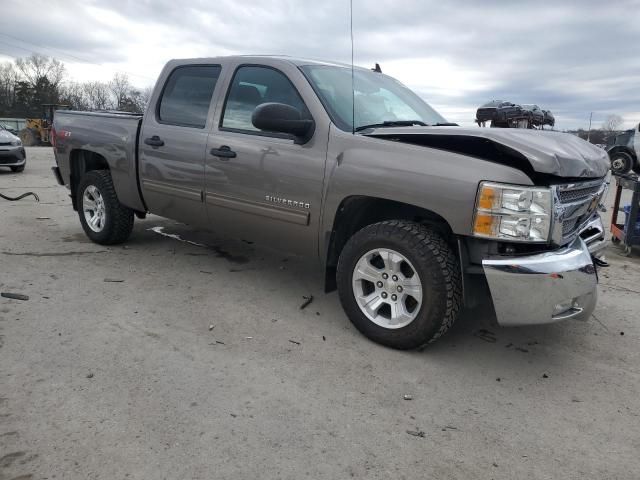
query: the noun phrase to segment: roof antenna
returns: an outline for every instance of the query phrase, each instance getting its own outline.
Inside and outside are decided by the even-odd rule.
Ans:
[[[371,70],[377,73],[382,73],[381,67],[380,67],[379,63],[375,63],[375,66]]]
[[[353,28],[353,0],[350,0],[350,29],[351,51],[351,72],[352,94],[352,134],[355,134],[355,94],[354,71],[354,51]]]

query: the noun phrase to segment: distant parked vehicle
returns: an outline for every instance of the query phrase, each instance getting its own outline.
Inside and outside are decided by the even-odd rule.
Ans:
[[[14,172],[21,172],[24,170],[26,163],[26,153],[19,138],[0,125],[0,167],[9,167]]]
[[[531,127],[539,127],[543,125],[544,119],[544,114],[542,110],[537,105],[529,104],[523,104],[522,107],[524,115],[529,121]]]
[[[500,100],[493,100],[483,105],[477,109],[476,116],[476,123],[480,126],[485,126],[486,122],[490,122],[490,126],[496,128],[522,128],[526,129],[541,128],[545,125],[549,125],[553,127],[555,124],[555,119],[552,113],[547,110],[541,110],[539,106],[530,104],[520,105]]]
[[[611,164],[611,170],[615,173],[620,174],[624,174],[628,173],[632,170],[640,175],[640,123],[636,128],[625,131],[613,137],[608,141],[607,150]]]
[[[18,131],[15,129],[5,124],[1,123],[0,124],[0,130],[5,130],[14,135],[18,136]]]

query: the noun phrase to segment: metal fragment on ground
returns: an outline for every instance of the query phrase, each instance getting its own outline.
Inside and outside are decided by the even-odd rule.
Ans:
[[[29,300],[29,296],[21,294],[8,292],[2,292],[1,294],[0,292],[0,296],[11,299],[22,300],[24,301]]]
[[[301,310],[302,310],[312,303],[313,299],[314,299],[313,295],[308,295],[310,296],[304,296],[302,297],[306,300],[301,304],[300,309]]]

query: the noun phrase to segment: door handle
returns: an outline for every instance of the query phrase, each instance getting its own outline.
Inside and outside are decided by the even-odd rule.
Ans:
[[[237,156],[236,152],[232,151],[229,146],[223,145],[217,149],[213,148],[210,150],[210,154],[218,157],[222,160],[226,160],[230,158],[234,158]]]
[[[160,137],[156,135],[155,135],[150,138],[146,138],[144,141],[145,144],[150,146],[159,147],[164,145],[164,141],[160,139]]]

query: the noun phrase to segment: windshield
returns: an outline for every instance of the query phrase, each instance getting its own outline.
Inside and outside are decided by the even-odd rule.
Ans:
[[[406,121],[415,121],[430,125],[446,123],[445,119],[414,93],[392,77],[371,71],[354,70],[353,84],[356,95],[352,96],[352,73],[351,68],[320,65],[308,65],[301,67],[327,110],[333,122],[342,130],[351,131],[363,126]],[[355,97],[355,127],[353,120],[353,97]]]

